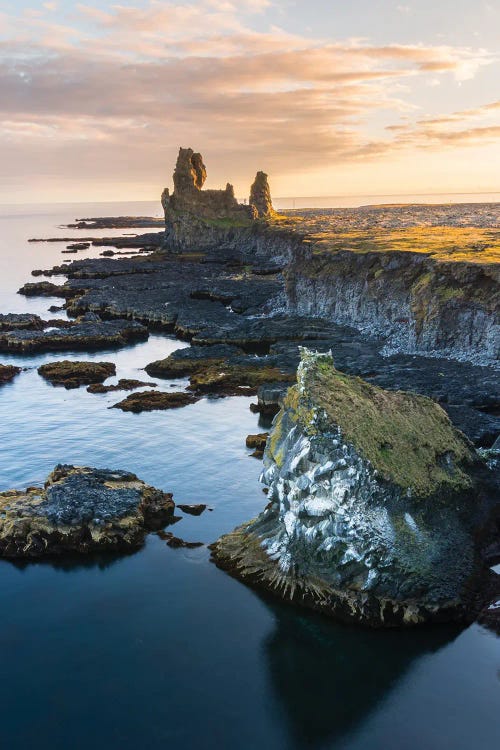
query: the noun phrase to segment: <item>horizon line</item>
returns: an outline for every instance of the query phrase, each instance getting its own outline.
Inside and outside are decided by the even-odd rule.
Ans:
[[[500,188],[496,190],[456,191],[402,193],[398,192],[394,193],[367,193],[312,195],[278,196],[273,199],[274,201],[287,200],[298,200],[302,199],[311,200],[315,199],[324,200],[328,198],[337,199],[370,197],[377,198],[387,197],[426,196],[433,196],[488,195],[493,195],[500,194]],[[106,204],[127,203],[150,203],[156,201],[155,197],[150,199],[132,199],[110,200],[48,201],[25,201],[4,203],[0,201],[0,206],[44,205],[70,205],[102,203]]]

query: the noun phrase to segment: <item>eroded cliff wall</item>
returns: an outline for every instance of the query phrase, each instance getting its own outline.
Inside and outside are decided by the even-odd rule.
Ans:
[[[386,337],[386,350],[446,356],[483,364],[498,364],[500,355],[499,292],[500,270],[496,264],[484,265],[466,262],[438,262],[421,253],[395,252],[360,253],[345,251],[332,254],[314,254],[303,244],[286,273],[286,293],[289,310],[300,315],[317,316]]]

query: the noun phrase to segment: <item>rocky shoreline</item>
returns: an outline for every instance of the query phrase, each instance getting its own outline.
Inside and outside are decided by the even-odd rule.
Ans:
[[[66,276],[64,283],[41,280],[25,284],[19,291],[23,296],[61,297],[70,321],[45,321],[34,315],[0,317],[0,351],[20,353],[113,348],[147,339],[150,331],[164,331],[192,344],[144,366],[149,376],[167,379],[188,378],[186,389],[170,392],[150,390],[154,383],[123,379],[110,385],[103,382],[114,373],[113,363],[74,363],[50,363],[39,371],[55,383],[75,388],[83,382],[91,393],[133,391],[113,407],[132,412],[185,407],[202,398],[257,394],[258,402],[251,409],[261,414],[262,428],[279,412],[271,432],[248,436],[246,445],[265,461],[264,478],[269,487],[269,504],[260,518],[218,541],[212,549],[216,563],[236,576],[306,606],[367,625],[403,625],[476,616],[485,602],[481,540],[495,546],[500,530],[485,521],[493,505],[490,489],[472,492],[464,462],[487,474],[484,460],[474,449],[490,450],[500,434],[499,331],[499,206],[388,206],[336,211],[275,214],[265,173],[258,173],[248,207],[236,203],[233,191],[202,191],[206,172],[200,154],[181,149],[174,179],[175,193],[163,193],[167,231],[129,237],[85,238],[85,242],[148,251],[131,258],[83,259],[32,272],[36,276]],[[311,424],[291,416],[290,401],[304,345],[344,378],[361,377],[373,399],[398,404],[404,390],[407,406],[415,403],[433,427],[437,419],[454,449],[442,445],[425,464],[429,477],[436,470],[445,486],[450,477],[461,477],[467,485],[451,492],[450,511],[434,510],[449,494],[437,485],[425,492],[409,479],[404,493],[390,473],[382,490],[374,479],[377,460],[366,456],[355,440],[344,440],[345,427],[334,420],[328,429],[321,422],[318,446],[301,455],[306,444],[315,445]],[[340,543],[344,557],[352,539],[323,548],[314,528],[355,510],[353,505],[365,496],[365,516],[372,519],[360,536],[379,540],[383,554],[359,551],[344,560],[348,578],[329,580],[323,560],[316,571],[300,540],[280,574],[261,539],[271,539],[269,523],[279,537],[292,496],[302,497],[296,519],[319,544],[337,578],[342,566],[329,552]],[[415,552],[403,546],[420,538],[422,519],[435,556],[432,570],[414,569],[414,591],[404,589],[401,571]],[[341,472],[349,508],[326,508],[324,497],[318,515],[307,498],[310,472],[316,472],[312,484],[334,497]],[[68,227],[82,229],[155,227],[158,219],[112,217],[80,220]],[[395,514],[390,523],[403,540],[393,551],[377,525],[384,506]],[[391,560],[393,579],[371,562],[374,554]],[[454,528],[459,558],[446,546],[444,528]],[[199,546],[165,534],[168,546]],[[400,436],[397,432],[381,442],[390,453]],[[418,435],[424,447],[432,438],[424,427]],[[321,473],[330,460],[346,464]],[[417,525],[401,522],[402,507]],[[438,587],[449,565],[448,587]],[[419,602],[419,586],[429,592]],[[5,371],[4,383],[18,373]],[[411,450],[417,455],[420,449],[415,438]],[[362,559],[367,578],[360,581]],[[474,512],[466,506],[473,494]],[[495,620],[495,608],[484,618]],[[360,418],[353,406],[351,420]],[[372,417],[380,428],[382,416]],[[289,430],[280,430],[288,418]],[[334,449],[335,460],[325,458]]]

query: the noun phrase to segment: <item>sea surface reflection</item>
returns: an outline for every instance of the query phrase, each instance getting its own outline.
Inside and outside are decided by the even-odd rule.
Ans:
[[[9,750],[54,750],[192,748],[287,750],[311,748],[319,750],[470,750],[500,746],[500,639],[475,625],[463,631],[445,627],[406,632],[372,632],[338,625],[256,594],[210,564],[208,549],[172,550],[157,535],[149,536],[143,549],[131,555],[17,564],[0,561],[0,745]],[[0,356],[26,368],[12,383],[0,389],[0,490],[41,482],[58,461],[132,470],[148,482],[172,493],[177,503],[204,502],[212,509],[198,518],[185,515],[175,531],[185,539],[207,543],[259,512],[265,502],[258,480],[260,465],[245,447],[245,435],[259,430],[257,417],[249,411],[250,398],[209,399],[179,410],[136,415],[109,408],[121,394],[95,395],[53,387],[38,376],[36,367],[64,355]],[[54,299],[27,299],[15,293],[35,267],[47,267],[61,261],[61,244],[27,244],[27,237],[69,233],[56,227],[81,215],[158,214],[157,205],[59,207],[51,212],[26,209],[24,214],[0,219],[1,312],[34,312],[47,316]],[[119,350],[88,354],[70,353],[64,357],[113,360],[118,376],[149,380],[142,367],[185,344],[155,333],[148,341]],[[184,381],[159,381],[163,390],[184,385]]]

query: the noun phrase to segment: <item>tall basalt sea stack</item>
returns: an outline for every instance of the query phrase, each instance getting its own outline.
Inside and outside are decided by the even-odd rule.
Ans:
[[[257,172],[255,180],[251,187],[250,194],[249,203],[256,208],[259,218],[265,218],[272,217],[274,213],[272,202],[270,189],[268,181],[268,175],[260,170],[259,172]]]
[[[268,487],[268,506],[253,520],[218,540],[212,547],[215,563],[249,584],[271,591],[278,597],[322,612],[338,619],[378,627],[467,619],[483,573],[480,544],[496,499],[482,484],[488,471],[465,437],[453,427],[441,406],[427,398],[407,393],[386,391],[336,370],[331,356],[303,350],[297,384],[288,391],[267,443],[262,480]]]

